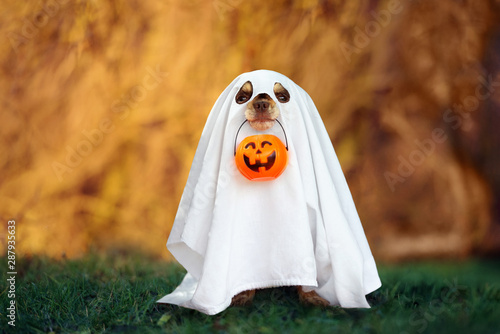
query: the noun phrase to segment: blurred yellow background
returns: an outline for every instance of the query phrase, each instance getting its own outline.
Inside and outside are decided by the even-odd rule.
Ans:
[[[500,0],[343,1],[309,0],[252,1],[232,0],[109,1],[46,0],[0,3],[0,51],[2,106],[0,114],[0,209],[2,246],[5,250],[7,219],[16,219],[17,251],[24,255],[45,254],[55,258],[80,256],[91,250],[129,252],[137,251],[169,259],[165,245],[205,120],[216,98],[239,73],[259,69],[271,69],[287,75],[310,94],[322,116],[345,173],[375,257],[386,261],[428,257],[464,257],[476,254],[498,254],[500,179],[499,171],[500,126]]]

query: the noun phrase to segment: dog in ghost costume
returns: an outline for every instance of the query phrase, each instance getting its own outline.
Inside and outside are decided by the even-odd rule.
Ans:
[[[287,77],[272,71],[260,70],[239,75],[220,95],[209,115],[198,146],[187,182],[166,247],[187,271],[182,283],[171,293],[162,298],[157,302],[179,305],[212,315],[221,312],[233,303],[240,304],[250,301],[256,289],[284,286],[297,286],[300,299],[306,302],[323,305],[337,305],[348,308],[369,308],[366,295],[382,286],[375,263],[339,162],[317,109],[307,93]],[[250,180],[240,173],[235,161],[235,146],[244,138],[264,134],[276,136],[286,142],[288,162],[285,169],[274,179],[259,182]]]

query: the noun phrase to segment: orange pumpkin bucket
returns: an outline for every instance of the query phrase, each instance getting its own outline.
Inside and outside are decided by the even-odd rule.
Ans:
[[[287,166],[288,160],[288,142],[285,146],[279,138],[273,135],[268,134],[254,135],[247,137],[241,141],[236,149],[236,145],[238,134],[245,121],[238,130],[235,140],[235,148],[234,153],[236,165],[241,174],[251,181],[267,181],[276,179],[283,173]],[[281,127],[285,135],[285,139],[287,143],[286,134],[280,122],[276,120]]]

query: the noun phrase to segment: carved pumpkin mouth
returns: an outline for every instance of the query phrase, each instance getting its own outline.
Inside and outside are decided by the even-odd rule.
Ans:
[[[268,170],[273,167],[274,164],[276,159],[276,151],[274,151],[266,157],[264,156],[258,155],[258,159],[256,158],[252,158],[252,160],[248,157],[245,155],[243,156],[244,160],[245,163],[248,168],[255,172],[260,172],[262,168],[264,170]]]

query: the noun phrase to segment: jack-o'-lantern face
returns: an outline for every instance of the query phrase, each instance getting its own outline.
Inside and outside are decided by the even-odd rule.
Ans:
[[[287,149],[277,136],[271,135],[254,135],[246,138],[239,144],[235,157],[237,166],[240,172],[247,178],[254,181],[264,181],[274,179],[281,175],[286,167],[288,160]]]

